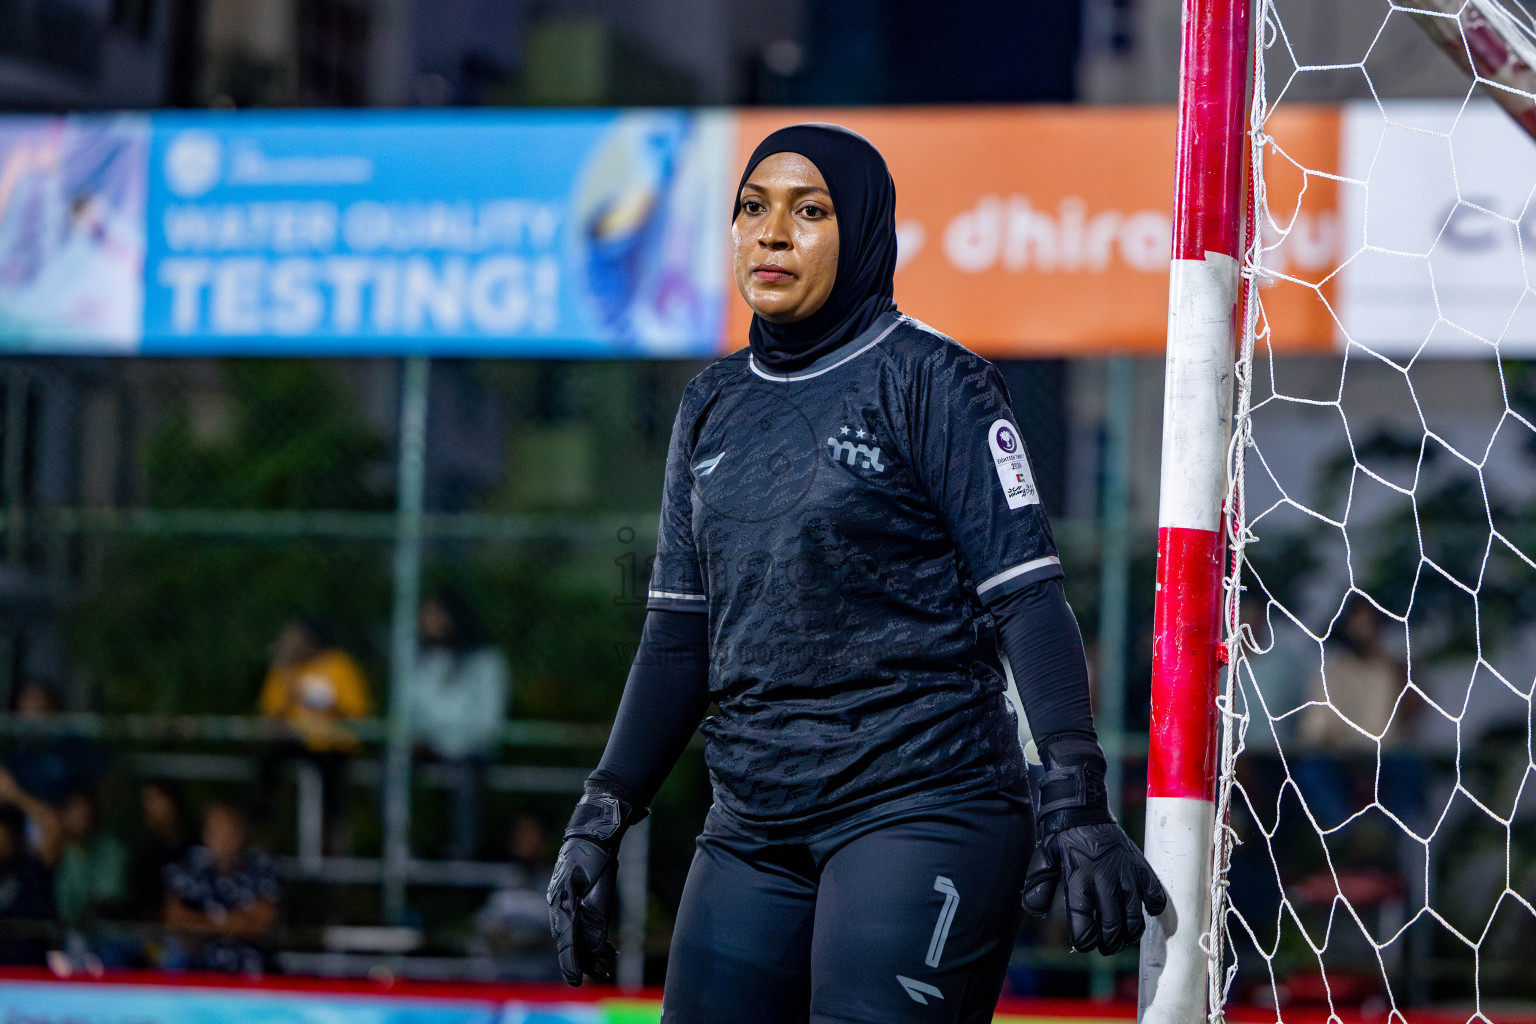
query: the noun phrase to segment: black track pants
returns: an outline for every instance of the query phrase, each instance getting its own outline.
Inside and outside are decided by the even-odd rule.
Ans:
[[[815,843],[768,843],[729,831],[710,814],[688,876],[673,939],[663,1001],[662,1024],[983,1024],[991,1020],[1021,920],[1020,891],[1033,840],[1032,823],[1022,787],[911,812]]]

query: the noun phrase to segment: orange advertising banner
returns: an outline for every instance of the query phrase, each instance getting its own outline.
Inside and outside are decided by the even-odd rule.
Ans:
[[[810,120],[836,121],[866,136],[883,152],[896,183],[899,256],[895,295],[900,308],[984,355],[997,358],[1074,356],[1120,352],[1161,352],[1165,344],[1174,166],[1173,108],[1077,107],[740,110],[736,114],[736,173],[762,138],[780,126]],[[1337,173],[1340,117],[1337,108],[1297,108],[1270,128],[1286,141],[1284,158],[1266,159],[1270,206],[1300,218],[1279,252],[1266,254],[1266,266],[1280,262],[1294,280],[1266,287],[1265,310],[1292,351],[1329,350],[1336,336],[1327,275],[1339,265],[1337,191],[1331,179],[1298,168]],[[726,348],[744,345],[751,312],[733,296],[726,324]]]

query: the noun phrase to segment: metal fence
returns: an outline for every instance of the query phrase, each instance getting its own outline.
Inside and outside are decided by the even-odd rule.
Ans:
[[[471,598],[511,665],[514,701],[486,798],[562,814],[605,737],[638,632],[668,435],[681,388],[699,364],[416,360],[9,359],[0,375],[0,693],[33,676],[54,679],[74,713],[54,725],[102,737],[139,776],[176,775],[237,789],[251,786],[260,750],[281,728],[252,717],[274,631],[298,611],[323,619],[368,676],[376,715],[354,727],[364,745],[353,763],[354,784],[380,796],[355,808],[360,823],[346,856],[326,856],[317,837],[315,792],[299,769],[292,812],[268,839],[282,847],[290,877],[325,885],[376,887],[377,902],[355,904],[356,915],[394,923],[422,918],[413,889],[495,885],[504,873],[494,843],[483,844],[480,864],[432,859],[433,801],[450,781],[439,768],[414,763],[408,693],[421,595],[447,583]],[[1152,544],[1137,542],[1129,507],[1137,364],[1125,360],[1081,369],[1061,363],[1004,365],[1022,430],[1030,438],[1048,508],[1066,506],[1073,473],[1090,480],[1093,496],[1055,524],[1069,566],[1071,595],[1095,654],[1097,698],[1107,752],[1134,765],[1141,749],[1125,692],[1143,654],[1132,640],[1147,618]],[[650,836],[650,887],[662,906],[677,894],[708,788],[693,754],[664,793]],[[644,945],[647,858],[631,856],[626,937],[632,949]],[[1100,388],[1101,419],[1072,434],[1072,388]],[[1095,988],[1107,992],[1113,975],[1100,969]]]

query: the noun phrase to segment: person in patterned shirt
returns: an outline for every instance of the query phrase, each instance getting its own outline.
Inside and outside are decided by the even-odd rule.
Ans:
[[[1003,381],[993,365],[895,307],[895,190],[882,157],[865,138],[837,126],[809,124],[775,131],[754,152],[738,188],[732,226],[736,285],[754,313],[747,348],[716,361],[686,387],[671,437],[646,625],[609,743],[568,826],[548,895],[562,969],[571,984],[612,974],[614,950],[607,940],[618,842],[640,816],[713,701],[718,712],[702,722],[714,796],[677,915],[663,998],[664,1023],[990,1021],[1025,907],[1041,914],[1063,881],[1075,947],[1115,952],[1141,935],[1145,910],[1160,914],[1166,898],[1152,870],[1109,812],[1080,635],[1064,596],[1059,558]],[[1032,798],[1004,663],[1008,662],[1047,770]]]
[[[268,964],[264,945],[278,918],[282,887],[275,863],[267,854],[249,846],[249,822],[244,812],[231,803],[213,803],[205,813],[202,845],[191,847],[183,859],[166,867],[164,922],[171,935],[162,963],[166,968],[249,974],[263,974]]]

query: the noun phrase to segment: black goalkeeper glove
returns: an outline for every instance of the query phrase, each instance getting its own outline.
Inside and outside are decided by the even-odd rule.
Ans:
[[[647,814],[646,808],[637,808],[627,797],[589,781],[566,829],[547,893],[552,933],[557,946],[560,968],[569,985],[580,986],[585,974],[603,982],[613,981],[616,951],[608,936],[614,901],[618,850],[624,832]]]
[[[1168,895],[1141,851],[1118,824],[1108,808],[1105,780],[1106,762],[1096,740],[1065,735],[1044,745],[1045,774],[1040,784],[1036,804],[1037,845],[1026,874],[1022,902],[1025,909],[1038,916],[1048,912],[1059,880],[1064,882],[1072,947],[1083,952],[1097,948],[1107,956],[1140,939],[1146,925],[1141,907],[1155,917],[1165,910]]]

